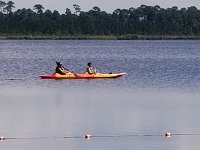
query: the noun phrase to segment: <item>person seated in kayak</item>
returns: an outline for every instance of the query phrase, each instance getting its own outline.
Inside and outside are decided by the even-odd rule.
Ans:
[[[56,62],[57,68],[56,66],[55,72],[59,74],[64,75],[67,73],[70,73],[70,70],[64,68],[60,62]]]
[[[92,65],[91,67],[91,63],[88,63],[86,70],[85,74],[86,73],[91,74],[96,74],[96,69],[93,69]]]

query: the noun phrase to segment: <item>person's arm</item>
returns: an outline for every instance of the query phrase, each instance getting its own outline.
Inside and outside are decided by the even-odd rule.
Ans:
[[[58,73],[62,75],[65,75],[66,74],[63,69],[59,67],[58,70],[57,74]]]
[[[62,71],[66,72],[70,72],[70,70],[65,68],[66,67],[62,66]]]

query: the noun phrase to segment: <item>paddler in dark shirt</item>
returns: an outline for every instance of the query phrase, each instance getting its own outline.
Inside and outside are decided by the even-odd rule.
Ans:
[[[64,74],[69,73],[71,72],[69,70],[64,68],[60,62],[56,62],[57,66],[55,72],[62,75],[66,75]]]

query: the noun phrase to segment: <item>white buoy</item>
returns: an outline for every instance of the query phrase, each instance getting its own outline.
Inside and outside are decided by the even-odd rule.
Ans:
[[[170,138],[172,134],[170,132],[166,132],[165,135],[165,137]]]
[[[0,137],[0,141],[6,140],[5,139],[5,137]]]
[[[90,134],[86,134],[85,137],[85,139],[91,139],[92,136]]]

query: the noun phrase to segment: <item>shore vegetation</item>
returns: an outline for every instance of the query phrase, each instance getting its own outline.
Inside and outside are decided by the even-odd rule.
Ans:
[[[68,7],[63,15],[56,10],[52,11],[44,8],[41,4],[34,5],[32,9],[28,8],[17,9],[13,11],[15,7],[15,3],[11,1],[8,2],[0,1],[0,39],[114,39],[128,40],[141,39],[200,39],[200,11],[194,6],[179,9],[175,6],[171,8],[162,8],[158,5],[154,6],[150,6],[142,5],[136,8],[132,7],[125,9],[117,9],[110,13],[103,11],[97,6],[94,7],[90,10],[86,11],[82,11],[80,6],[76,4],[73,5],[74,9],[72,12]]]

